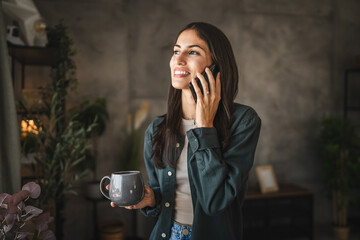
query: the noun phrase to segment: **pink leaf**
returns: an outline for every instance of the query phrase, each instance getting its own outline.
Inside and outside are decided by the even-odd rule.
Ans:
[[[54,220],[54,218],[52,217],[50,217],[50,213],[48,212],[46,212],[38,217],[35,221],[35,228],[40,232],[44,231],[48,229],[48,224]]]
[[[34,235],[33,230],[32,228],[27,225],[23,225],[16,231],[15,231],[17,234],[17,238],[21,239],[22,238],[26,237],[27,236],[32,236]]]
[[[39,185],[34,182],[30,182],[26,184],[22,187],[22,190],[25,190],[29,192],[30,193],[30,197],[34,199],[39,197],[41,192],[41,189]]]
[[[18,210],[22,211],[25,207],[25,206],[24,202],[20,202],[17,206]]]
[[[8,213],[5,217],[6,223],[6,227],[4,224],[4,227],[5,233],[11,230],[15,222],[16,216],[16,214],[14,213]]]
[[[27,221],[39,215],[44,211],[40,209],[29,205],[24,208],[25,212],[26,219],[25,217],[23,220],[23,221]]]
[[[17,239],[22,239],[28,237],[26,236],[30,236],[34,235],[34,234],[28,231],[27,232],[23,231],[24,232],[17,232]]]
[[[7,208],[7,204],[11,195],[6,193],[1,193],[0,196],[0,207],[3,208]]]
[[[41,233],[41,235],[42,239],[45,240],[56,240],[56,238],[54,234],[51,230],[48,230]]]

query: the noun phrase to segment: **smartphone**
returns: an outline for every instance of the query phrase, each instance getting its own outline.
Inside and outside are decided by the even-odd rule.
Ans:
[[[219,71],[218,67],[217,66],[214,62],[213,64],[209,66],[209,68],[213,75],[215,80],[216,80],[216,77]],[[194,88],[192,83],[190,81],[189,86],[189,87],[192,93],[193,97],[196,103],[197,101],[197,96]],[[203,94],[204,94],[202,85],[200,79],[196,77],[195,79],[202,93]],[[209,80],[207,75],[205,71],[201,73],[204,77],[209,87],[209,91],[210,89]]]

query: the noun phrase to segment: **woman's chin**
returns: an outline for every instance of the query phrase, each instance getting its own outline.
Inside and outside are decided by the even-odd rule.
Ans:
[[[172,84],[173,88],[181,90],[184,89],[188,89],[189,87],[187,83],[181,82],[172,82]]]

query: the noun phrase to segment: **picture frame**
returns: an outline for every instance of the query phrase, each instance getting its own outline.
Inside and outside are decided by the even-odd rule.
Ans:
[[[264,165],[262,166],[257,166],[256,168],[256,172],[260,187],[261,193],[264,193],[275,192],[279,191],[279,187],[274,173],[273,167],[270,165]]]

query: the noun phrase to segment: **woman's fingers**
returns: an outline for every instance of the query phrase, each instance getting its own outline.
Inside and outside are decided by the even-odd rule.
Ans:
[[[208,97],[209,93],[210,93],[208,84],[205,79],[203,75],[199,73],[197,73],[197,79],[198,77],[200,81],[202,86],[203,91],[202,95],[204,95],[201,97]],[[206,72],[207,67],[205,70]]]
[[[145,190],[145,195],[150,194],[151,194],[152,189],[148,186],[146,185],[144,186]]]
[[[203,95],[201,91],[199,86],[198,85],[196,80],[194,79],[192,79],[192,83],[198,100],[203,97]]]
[[[154,207],[155,205],[155,197],[154,193],[152,189],[146,185],[144,187],[144,196],[143,198],[138,204],[129,206],[125,206],[124,208],[130,210],[143,208],[147,206]],[[112,207],[115,207],[118,206],[114,203],[112,202],[110,203]]]
[[[135,206],[125,206],[124,208],[131,210],[131,209],[135,209]],[[117,205],[114,203],[114,202],[112,202],[110,203],[111,207],[122,207]]]
[[[198,103],[196,107],[196,122],[198,127],[213,127],[214,120],[218,107],[221,97],[221,90],[220,73],[218,73],[216,77],[216,82],[213,75],[212,77],[212,72],[208,68],[205,70],[209,80],[209,86],[208,84],[203,76],[198,75],[199,78],[203,85],[204,91],[204,97],[198,98]],[[206,94],[206,91],[209,91],[209,94]],[[210,84],[210,90],[208,89]]]
[[[215,94],[215,89],[216,91],[215,84],[215,79],[213,79],[217,76],[213,76],[213,74],[209,68],[206,68],[205,71],[207,75],[209,82],[209,83],[210,84],[206,83],[206,86],[210,94],[213,95]],[[210,89],[209,91],[209,87],[210,85]]]
[[[202,94],[199,86],[198,89],[198,90],[194,87],[199,99],[199,95],[204,98],[207,98],[211,96],[216,96],[218,93],[218,89],[217,89],[219,85],[215,80],[215,77],[219,78],[219,73],[217,76],[213,76],[213,74],[209,68],[207,67],[206,66],[205,71],[207,75],[208,83],[205,78],[202,74],[198,73],[197,74],[197,79],[198,77],[200,81],[202,86],[203,92]],[[197,81],[193,80],[193,86],[195,81],[196,82]]]

